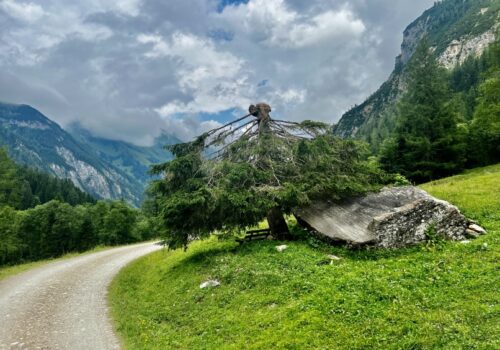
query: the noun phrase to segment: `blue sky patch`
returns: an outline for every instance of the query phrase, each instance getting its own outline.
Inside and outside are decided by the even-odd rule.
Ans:
[[[218,113],[201,113],[198,115],[201,121],[205,121],[214,120],[219,122],[223,124],[234,120],[245,115],[245,111],[242,111],[238,109],[232,108],[234,109],[230,109],[222,111]]]
[[[261,81],[257,84],[257,87],[264,87],[268,84],[269,80],[267,79],[265,79]]]
[[[234,5],[244,4],[248,3],[249,0],[220,0],[219,4],[217,8],[218,12],[222,12],[225,7],[227,6]]]
[[[217,29],[210,30],[208,34],[209,37],[216,41],[232,41],[234,37],[234,33],[228,31],[221,28],[217,28]]]

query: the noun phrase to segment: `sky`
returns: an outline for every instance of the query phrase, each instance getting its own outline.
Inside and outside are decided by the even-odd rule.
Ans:
[[[224,122],[245,114],[250,104],[265,102],[271,104],[274,117],[295,121],[310,119],[334,123],[353,105],[361,103],[385,81],[392,70],[395,56],[399,54],[403,29],[433,4],[434,0],[178,0],[0,0],[0,101],[29,104],[66,128],[76,122],[97,136],[128,141],[139,145],[149,145],[163,130],[185,140]]]

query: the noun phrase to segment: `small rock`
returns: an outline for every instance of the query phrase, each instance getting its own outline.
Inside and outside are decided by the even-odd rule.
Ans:
[[[488,249],[488,245],[486,242],[482,244],[482,248],[483,250],[487,250]]]
[[[333,255],[329,254],[331,255],[327,255],[327,257],[331,260],[341,260],[341,258],[337,256]]]
[[[468,229],[476,232],[480,234],[485,234],[486,232],[487,231],[480,226],[476,224],[472,224],[470,225],[469,225]]]
[[[286,245],[279,245],[281,246],[276,246],[276,250],[279,252],[283,252],[284,250],[288,248],[288,246]]]
[[[220,286],[220,282],[216,280],[208,280],[200,284],[200,289],[202,289],[210,287],[216,287]]]
[[[462,244],[468,244],[471,242],[468,240],[463,240],[459,242]]]
[[[467,229],[466,232],[466,236],[472,238],[477,238],[481,235],[480,233],[470,229]]]

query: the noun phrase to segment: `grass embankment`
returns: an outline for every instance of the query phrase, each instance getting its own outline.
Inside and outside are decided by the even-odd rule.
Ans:
[[[374,250],[353,251],[340,247],[331,247],[313,240],[286,242],[289,248],[279,254],[274,247],[282,242],[265,241],[250,243],[239,246],[233,242],[212,240],[194,243],[187,251],[159,252],[143,258],[124,269],[111,287],[110,297],[117,328],[129,349],[489,349],[500,348],[499,270],[500,226],[500,164],[421,186],[436,196],[455,203],[470,217],[478,221],[489,230],[488,234],[467,244],[456,242],[438,242],[396,251]],[[210,278],[219,279],[221,287],[200,290],[200,283]],[[343,258],[329,265],[326,254],[334,254]]]

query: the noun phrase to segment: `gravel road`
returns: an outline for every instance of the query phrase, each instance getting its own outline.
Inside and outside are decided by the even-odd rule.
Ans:
[[[13,349],[68,349],[103,350],[120,348],[120,343],[114,332],[109,318],[106,299],[107,289],[111,281],[121,268],[136,258],[162,248],[152,243],[143,243],[84,255],[51,263],[5,279],[0,282],[0,350]]]

